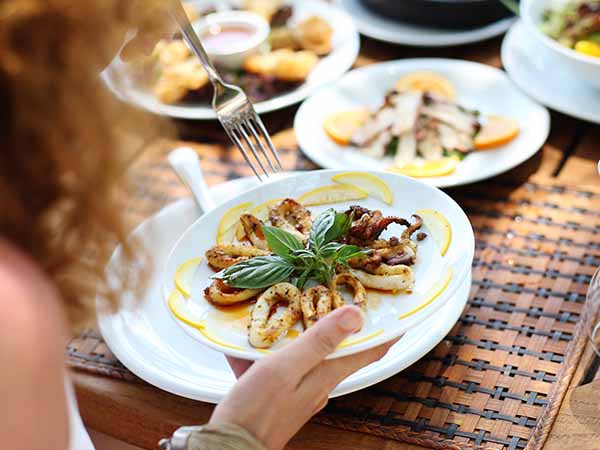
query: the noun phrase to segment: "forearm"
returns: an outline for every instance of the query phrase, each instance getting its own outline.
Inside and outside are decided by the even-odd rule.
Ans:
[[[202,427],[202,430],[191,433],[188,443],[188,450],[266,450],[266,448],[253,436],[243,428],[236,425],[224,424],[210,424]]]

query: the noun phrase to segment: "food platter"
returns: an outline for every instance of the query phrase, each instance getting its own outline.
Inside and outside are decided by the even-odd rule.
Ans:
[[[371,195],[361,198],[358,204],[371,210],[381,210],[384,215],[407,217],[423,209],[438,211],[451,224],[453,236],[442,255],[435,238],[425,239],[418,244],[418,257],[414,266],[414,285],[408,292],[396,293],[382,292],[377,294],[376,307],[366,307],[366,319],[363,328],[339,347],[331,356],[335,358],[359,352],[391,340],[430,318],[458,289],[469,271],[474,251],[473,232],[466,216],[455,202],[439,190],[409,178],[393,174],[379,173],[366,175],[379,177],[395,193],[389,205]],[[332,178],[342,172],[325,170],[310,172],[265,184],[242,194],[205,215],[186,230],[176,243],[165,263],[163,275],[163,294],[173,314],[173,319],[192,337],[212,348],[234,357],[254,360],[284,346],[303,330],[299,322],[294,325],[296,332],[283,337],[268,348],[259,348],[249,343],[247,327],[249,310],[232,313],[216,307],[205,298],[205,290],[213,281],[215,272],[201,257],[214,245],[221,221],[228,211],[247,203],[262,204],[274,198],[302,198],[307,191],[319,190],[332,184]],[[332,207],[337,211],[345,211],[350,205],[357,204],[357,198],[329,204],[311,206],[310,211],[316,216]],[[184,284],[188,286],[185,293],[178,289],[177,279],[182,270],[186,272]],[[191,261],[197,262],[196,266],[186,266]],[[401,192],[411,192],[410,196],[403,196]],[[382,234],[383,239],[388,236],[387,231]],[[426,233],[432,231],[424,227]]]
[[[390,167],[390,161],[385,159],[375,159],[349,146],[340,145],[332,140],[325,131],[324,124],[329,116],[340,111],[355,110],[365,107],[372,111],[378,110],[383,101],[385,95],[399,79],[415,72],[428,71],[442,76],[452,84],[456,92],[456,101],[461,105],[480,112],[484,116],[502,116],[510,118],[519,124],[520,130],[514,139],[502,146],[490,150],[470,152],[449,174],[420,178],[423,182],[440,187],[450,187],[478,181],[497,175],[514,167],[531,157],[541,148],[549,133],[550,119],[548,111],[525,95],[513,84],[503,71],[485,65],[466,61],[443,59],[423,58],[402,60],[375,64],[351,71],[329,87],[318,91],[302,104],[295,117],[294,128],[301,150],[312,160],[322,167],[334,169],[353,169],[386,170]]]
[[[187,198],[169,205],[137,227],[131,235],[145,244],[149,251],[144,262],[154,267],[147,292],[142,302],[113,314],[101,312],[98,321],[105,342],[122,363],[137,376],[159,388],[190,399],[216,403],[223,399],[235,382],[235,378],[222,354],[200,344],[186,333],[171,317],[163,296],[160,273],[162,265],[177,237],[202,214],[191,199]],[[407,332],[383,359],[362,369],[341,382],[330,395],[334,397],[367,387],[399,372],[425,355],[449,332],[464,308],[470,288],[470,278],[466,278],[457,292],[431,319]],[[214,198],[222,202],[259,184],[255,178],[244,178],[222,184],[210,190]],[[110,266],[118,265],[119,252],[118,248],[112,257]]]
[[[280,109],[301,101],[316,89],[338,78],[352,66],[358,54],[359,48],[359,37],[351,18],[342,10],[334,5],[314,0],[303,1],[291,0],[287,3],[293,6],[294,14],[290,20],[297,21],[312,16],[322,17],[333,28],[332,51],[320,60],[303,84],[294,89],[255,104],[256,111],[260,114]],[[103,73],[102,78],[113,92],[122,99],[126,101],[155,113],[176,118],[205,120],[217,118],[209,102],[167,104],[160,102],[147,88],[141,87],[134,77],[130,76],[125,63],[118,56]],[[210,0],[192,0],[185,3],[201,9],[207,8],[215,3]],[[237,3],[233,0],[227,3],[233,6]]]

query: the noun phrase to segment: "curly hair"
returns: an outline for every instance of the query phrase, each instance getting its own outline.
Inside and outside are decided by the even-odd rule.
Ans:
[[[133,1],[111,0],[90,0],[83,2],[68,0],[4,0],[0,5],[0,203],[0,238],[5,238],[35,259],[58,286],[70,322],[74,329],[87,325],[95,316],[95,296],[104,296],[109,307],[116,308],[124,290],[139,291],[145,277],[123,272],[119,274],[119,283],[107,282],[103,269],[118,241],[123,245],[122,266],[131,268],[138,249],[134,242],[127,242],[122,200],[129,193],[126,169],[148,141],[168,130],[159,119],[121,103],[104,86],[99,74],[114,55],[127,32],[135,26],[139,8],[133,8]]]

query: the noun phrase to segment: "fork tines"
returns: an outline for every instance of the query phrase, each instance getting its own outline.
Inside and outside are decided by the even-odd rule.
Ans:
[[[258,178],[262,180],[260,173],[268,177],[270,173],[275,173],[283,169],[282,165],[276,150],[261,120],[254,111],[242,120],[222,123],[228,135],[241,152],[246,161]],[[249,148],[253,158],[247,153]],[[257,167],[256,162],[260,168],[260,172]]]

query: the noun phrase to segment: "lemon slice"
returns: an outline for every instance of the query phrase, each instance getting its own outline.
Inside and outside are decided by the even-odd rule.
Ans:
[[[190,317],[188,313],[185,305],[186,301],[182,294],[179,291],[175,290],[169,296],[167,304],[169,309],[174,316],[181,321],[186,324],[200,330],[204,330],[204,322],[197,321]]]
[[[263,222],[267,220],[269,215],[269,211],[272,206],[282,201],[283,197],[266,201],[253,208],[250,213]],[[245,233],[241,223],[239,223],[236,230],[236,239],[241,240],[245,237]]]
[[[368,197],[368,193],[357,187],[347,184],[335,184],[317,188],[305,193],[298,198],[298,201],[305,206],[312,206],[335,203],[347,201],[364,199]]]
[[[386,170],[393,172],[416,178],[433,177],[447,175],[454,172],[460,161],[457,157],[445,157],[443,159],[427,161],[422,162],[410,163],[401,167],[393,166],[390,167]]]
[[[506,144],[515,138],[518,134],[520,130],[519,124],[515,120],[497,116],[488,116],[486,122],[478,133],[474,140],[475,146],[478,150],[493,148]]]
[[[191,287],[192,277],[196,269],[203,259],[203,257],[196,257],[188,260],[181,264],[177,269],[175,273],[174,280],[174,284],[177,290],[181,293],[186,297],[191,297]]]
[[[368,120],[370,113],[367,109],[358,109],[356,110],[351,110],[334,113],[326,117],[323,123],[324,130],[330,139],[340,145],[348,145],[353,134]]]
[[[452,229],[450,224],[446,217],[436,210],[430,209],[422,209],[415,212],[422,218],[423,223],[438,246],[441,256],[445,255],[448,249],[452,239]]]
[[[574,47],[575,51],[590,56],[596,57],[600,57],[600,44],[593,41],[585,40],[581,40],[576,43]]]
[[[448,268],[446,273],[425,293],[424,297],[424,301],[416,307],[398,317],[399,320],[403,319],[412,315],[416,313],[424,308],[430,304],[442,294],[449,284],[453,276],[453,272],[452,268]]]
[[[363,190],[369,194],[381,200],[390,206],[393,201],[393,195],[388,185],[380,178],[370,173],[358,172],[345,172],[333,176],[331,180],[338,182],[351,185]]]
[[[241,215],[248,212],[252,206],[252,202],[247,202],[234,207],[225,212],[219,224],[217,231],[217,244],[219,245],[231,243],[236,233],[236,226],[238,223]]]
[[[412,91],[429,92],[453,100],[456,96],[456,92],[454,87],[451,82],[437,73],[426,71],[418,71],[409,74],[398,80],[395,84],[395,89],[399,91]]]

